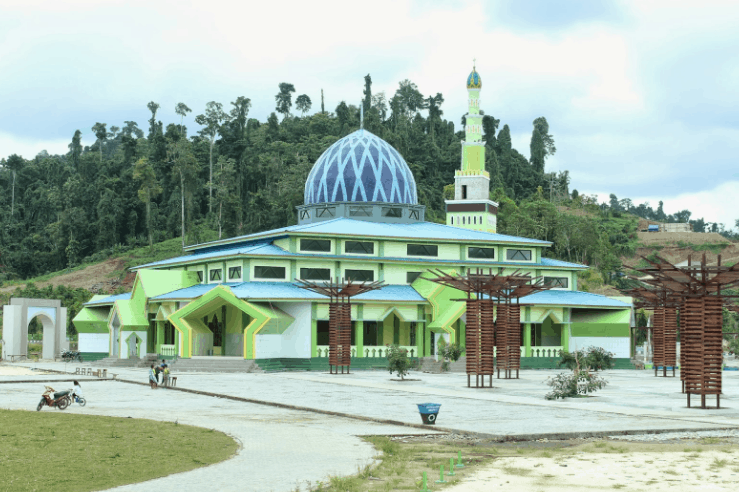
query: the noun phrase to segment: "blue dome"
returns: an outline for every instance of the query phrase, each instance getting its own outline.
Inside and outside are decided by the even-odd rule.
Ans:
[[[415,180],[407,164],[398,152],[384,140],[365,130],[358,130],[336,142],[321,155],[313,167],[305,184],[304,205],[333,202],[380,202],[410,204],[418,204]]]

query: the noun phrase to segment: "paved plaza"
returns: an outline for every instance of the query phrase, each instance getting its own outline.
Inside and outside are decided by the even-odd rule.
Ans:
[[[243,446],[235,458],[219,464],[129,487],[128,490],[160,490],[175,486],[185,490],[204,490],[203,486],[213,487],[216,479],[219,490],[237,490],[227,477],[249,473],[252,490],[294,491],[296,483],[315,482],[331,474],[351,474],[374,459],[375,450],[356,436],[378,434],[419,434],[421,429],[378,422],[387,419],[415,425],[420,424],[416,403],[433,402],[442,404],[437,423],[438,427],[508,439],[572,437],[638,431],[739,428],[739,372],[724,372],[724,392],[720,409],[687,409],[679,378],[656,378],[651,371],[618,370],[604,372],[609,385],[591,398],[546,401],[546,378],[561,371],[522,371],[520,380],[493,380],[494,389],[467,389],[465,374],[437,374],[411,373],[410,381],[400,382],[385,371],[364,371],[342,376],[316,372],[254,373],[174,373],[178,378],[178,388],[208,392],[379,420],[375,422],[199,395],[188,392],[162,389],[153,391],[146,386],[108,380],[82,382],[89,404],[85,407],[71,406],[69,412],[169,420],[221,430],[237,438]],[[0,398],[5,408],[33,410],[43,388],[41,380],[73,377],[64,375],[35,373],[31,375],[2,376],[2,381],[40,381],[0,385]],[[146,383],[147,369],[115,369],[118,379]],[[22,364],[30,368],[73,372],[79,364],[43,363]],[[715,406],[715,397],[707,402]]]

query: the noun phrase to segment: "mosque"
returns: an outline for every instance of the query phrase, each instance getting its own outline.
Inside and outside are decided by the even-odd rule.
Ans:
[[[491,201],[480,110],[481,77],[474,69],[467,79],[469,104],[459,170],[455,174],[455,197],[446,202],[446,225],[424,221],[425,206],[418,204],[415,178],[402,156],[390,144],[362,128],[332,144],[317,160],[305,182],[304,205],[297,207],[298,225],[185,247],[186,255],[135,267],[136,277],[131,293],[109,296],[94,296],[72,321],[79,333],[79,349],[89,360],[104,357],[142,357],[148,354],[181,358],[231,356],[267,363],[275,360],[320,369],[326,368],[328,352],[328,298],[299,288],[294,279],[318,281],[343,278],[358,281],[385,281],[384,287],[352,299],[352,367],[360,368],[383,364],[387,344],[404,346],[413,357],[434,356],[440,340],[465,345],[465,308],[460,291],[425,280],[424,273],[431,269],[462,273],[482,267],[504,275],[519,271],[542,278],[554,288],[531,295],[521,301],[522,367],[553,367],[558,350],[600,346],[616,354],[617,367],[629,367],[631,305],[630,298],[614,298],[577,291],[577,273],[589,267],[543,257],[550,242],[496,233],[497,202]]]

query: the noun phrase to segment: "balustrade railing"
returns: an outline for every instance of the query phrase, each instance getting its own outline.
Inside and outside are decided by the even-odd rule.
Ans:
[[[174,345],[166,345],[162,344],[159,351],[162,356],[175,356],[176,354],[176,346]]]
[[[387,346],[364,346],[362,357],[386,357],[388,348]],[[317,348],[317,357],[328,357],[329,351],[329,346],[319,346]],[[403,349],[406,349],[409,357],[417,357],[418,348],[414,346],[399,346]],[[351,357],[357,357],[357,347],[354,345],[351,346]]]
[[[554,346],[540,347],[531,347],[531,357],[541,358],[548,357],[559,357],[563,347],[561,346]],[[363,357],[386,357],[388,348],[387,346],[365,346],[363,349]],[[329,351],[329,346],[317,346],[317,357],[328,357]],[[414,346],[400,346],[408,351],[410,357],[418,357],[418,349]],[[357,357],[357,347],[353,345],[351,348],[351,357]],[[520,349],[522,358],[525,356],[525,347],[521,345]]]

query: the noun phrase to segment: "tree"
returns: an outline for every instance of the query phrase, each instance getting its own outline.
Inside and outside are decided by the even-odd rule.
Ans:
[[[139,128],[137,123],[133,121],[124,121],[124,126],[121,131],[121,135],[139,139],[144,137],[144,132]]]
[[[172,172],[175,178],[179,178],[180,186],[181,230],[182,247],[185,248],[185,196],[187,192],[187,186],[197,173],[199,169],[198,162],[193,155],[189,143],[186,139],[180,137],[177,131],[167,144],[167,158],[168,162],[171,166]]]
[[[68,147],[70,150],[69,154],[72,162],[73,167],[76,169],[78,168],[80,156],[82,152],[81,137],[81,130],[76,130],[74,134],[71,142]]]
[[[549,125],[545,117],[540,117],[535,119],[533,123],[535,130],[537,130],[541,137],[543,142],[545,152],[544,153],[545,158],[552,155],[556,154],[556,148],[554,142],[553,136],[549,134]]]
[[[16,178],[17,172],[21,170],[25,165],[25,160],[21,157],[16,154],[12,154],[7,160],[6,167],[11,170],[12,176],[11,208],[11,218],[14,214],[14,202],[15,194]]]
[[[365,85],[363,92],[364,96],[363,101],[363,108],[365,113],[368,113],[372,105],[372,93],[371,89],[372,81],[370,74],[368,74],[364,77]]]
[[[213,171],[213,150],[216,138],[223,122],[227,117],[222,108],[222,104],[212,101],[206,104],[205,114],[197,115],[195,119],[196,123],[204,127],[199,133],[209,140],[209,166],[210,170],[209,179],[210,184],[209,189],[209,196],[208,205],[209,213],[212,213],[212,193]]]
[[[150,141],[153,140],[157,129],[156,114],[160,106],[157,102],[152,101],[147,104],[147,108],[151,111],[152,115],[149,121],[150,126],[149,129],[149,134],[148,138]]]
[[[494,150],[496,146],[496,135],[500,120],[495,118],[490,115],[484,115],[482,120],[483,134],[483,139],[486,143],[486,146]]]
[[[153,237],[151,223],[151,201],[155,198],[162,192],[162,188],[158,181],[154,170],[148,159],[145,157],[138,160],[134,166],[133,179],[141,183],[138,192],[138,197],[146,206],[147,224],[147,228],[149,240],[149,246],[153,247]]]
[[[386,97],[384,92],[380,92],[372,95],[372,106],[378,113],[380,120],[384,122],[387,116],[388,108]]]
[[[430,96],[426,99],[426,105],[429,111],[429,120],[428,118],[429,133],[433,142],[435,142],[435,126],[439,123],[441,123],[441,117],[444,113],[440,108],[444,101],[444,99],[441,93],[437,93],[434,97]]]
[[[290,110],[292,106],[292,94],[295,90],[293,84],[285,83],[284,82],[279,84],[279,93],[275,97],[277,105],[275,110],[283,115],[283,120],[287,118],[290,114]]]
[[[321,113],[324,114],[325,114],[324,97],[324,93],[322,88],[321,91]]]
[[[617,211],[615,212],[621,211],[621,206],[619,201],[616,195],[612,193],[612,194],[609,195],[609,205],[612,211]]]
[[[539,174],[543,174],[544,170],[546,150],[545,147],[544,140],[538,129],[534,127],[532,134],[530,145],[530,161],[533,169]]]
[[[296,109],[301,111],[301,116],[304,116],[305,112],[310,110],[312,104],[311,100],[308,95],[303,94],[296,98]]]
[[[221,155],[217,162],[215,174],[215,184],[214,182],[216,200],[218,207],[218,214],[217,218],[218,228],[218,238],[221,239],[223,230],[223,211],[224,203],[234,200],[235,180],[235,163],[234,159],[228,159]]]
[[[238,130],[238,139],[244,139],[247,125],[247,118],[251,105],[251,100],[243,96],[239,96],[235,101],[230,103],[233,107],[230,112],[230,120],[235,123]]]
[[[106,124],[97,122],[92,128],[93,133],[96,135],[100,153],[100,163],[102,166],[102,150],[103,142],[106,140],[107,136]]]
[[[179,127],[180,133],[184,135],[183,128],[183,124],[184,118],[187,114],[191,112],[191,109],[184,103],[181,102],[176,105],[175,109],[175,113],[181,117],[181,121]]]

